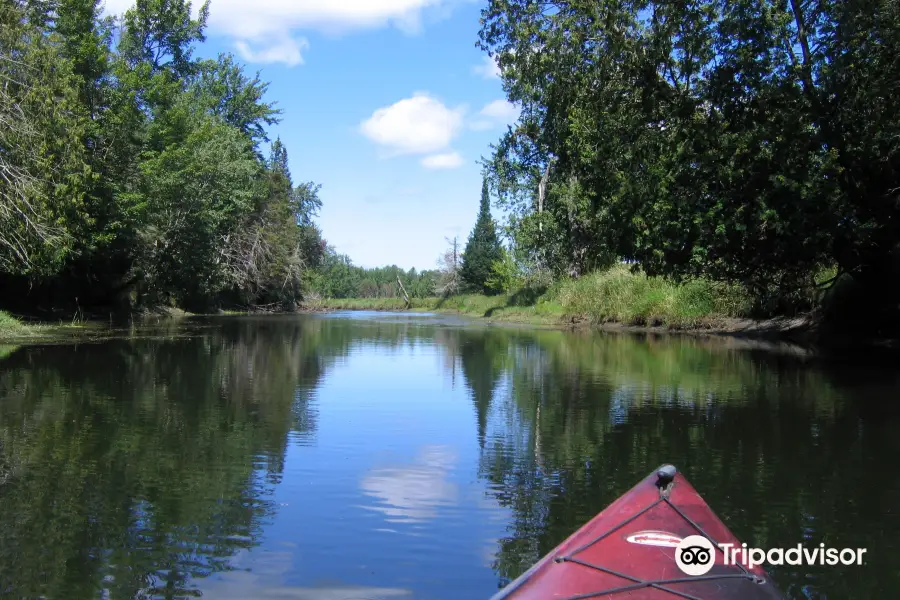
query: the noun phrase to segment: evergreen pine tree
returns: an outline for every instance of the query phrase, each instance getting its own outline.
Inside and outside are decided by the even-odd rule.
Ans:
[[[464,253],[461,271],[462,278],[468,287],[487,294],[492,293],[485,284],[492,273],[493,264],[502,259],[502,249],[490,211],[490,204],[488,188],[486,178],[483,183],[479,215],[475,226],[468,240]]]

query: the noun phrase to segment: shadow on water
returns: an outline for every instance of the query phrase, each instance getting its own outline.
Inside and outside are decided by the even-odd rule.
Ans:
[[[265,544],[268,528],[280,509],[272,497],[286,472],[290,444],[321,445],[337,453],[352,446],[317,440],[320,420],[338,408],[314,397],[335,367],[352,354],[412,356],[432,348],[471,413],[471,427],[458,432],[459,445],[474,444],[473,462],[459,464],[484,497],[509,515],[489,561],[495,584],[482,590],[484,598],[516,576],[660,463],[675,462],[738,537],[755,547],[819,546],[868,548],[867,563],[848,578],[848,567],[776,567],[769,569],[790,598],[875,598],[900,585],[892,558],[900,552],[900,489],[893,460],[900,455],[900,378],[894,368],[828,363],[727,346],[715,340],[456,327],[430,319],[256,317],[212,320],[189,336],[160,336],[77,346],[24,347],[5,353],[0,370],[0,597],[91,598],[183,598],[201,595],[198,581],[233,569],[233,556]],[[358,582],[397,594],[406,584],[400,579]],[[463,537],[440,540],[451,562]],[[476,514],[458,514],[453,517],[478,528]],[[427,597],[456,598],[452,591],[435,589]],[[407,384],[398,378],[387,382],[400,393]]]

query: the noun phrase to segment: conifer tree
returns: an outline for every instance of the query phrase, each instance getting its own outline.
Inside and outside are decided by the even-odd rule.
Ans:
[[[502,259],[502,248],[496,232],[496,227],[490,212],[490,201],[487,180],[484,179],[482,189],[482,194],[478,218],[471,234],[464,252],[461,271],[462,278],[466,285],[472,289],[489,295],[493,291],[487,286],[487,282],[491,275],[494,263]]]

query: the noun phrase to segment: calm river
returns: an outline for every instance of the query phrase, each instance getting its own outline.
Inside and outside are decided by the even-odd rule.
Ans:
[[[191,320],[115,341],[0,349],[0,597],[56,600],[158,598],[338,600],[484,600],[661,463],[675,463],[737,536],[754,547],[818,546],[868,548],[861,567],[785,567],[768,569],[790,598],[839,600],[895,597],[900,579],[900,369],[886,360],[825,361],[742,347],[737,342],[476,326],[442,316],[350,313],[319,316],[238,317]]]

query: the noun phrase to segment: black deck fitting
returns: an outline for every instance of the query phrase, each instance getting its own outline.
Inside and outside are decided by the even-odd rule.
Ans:
[[[657,485],[662,488],[668,486],[674,479],[677,473],[677,470],[675,466],[666,464],[657,470]]]

